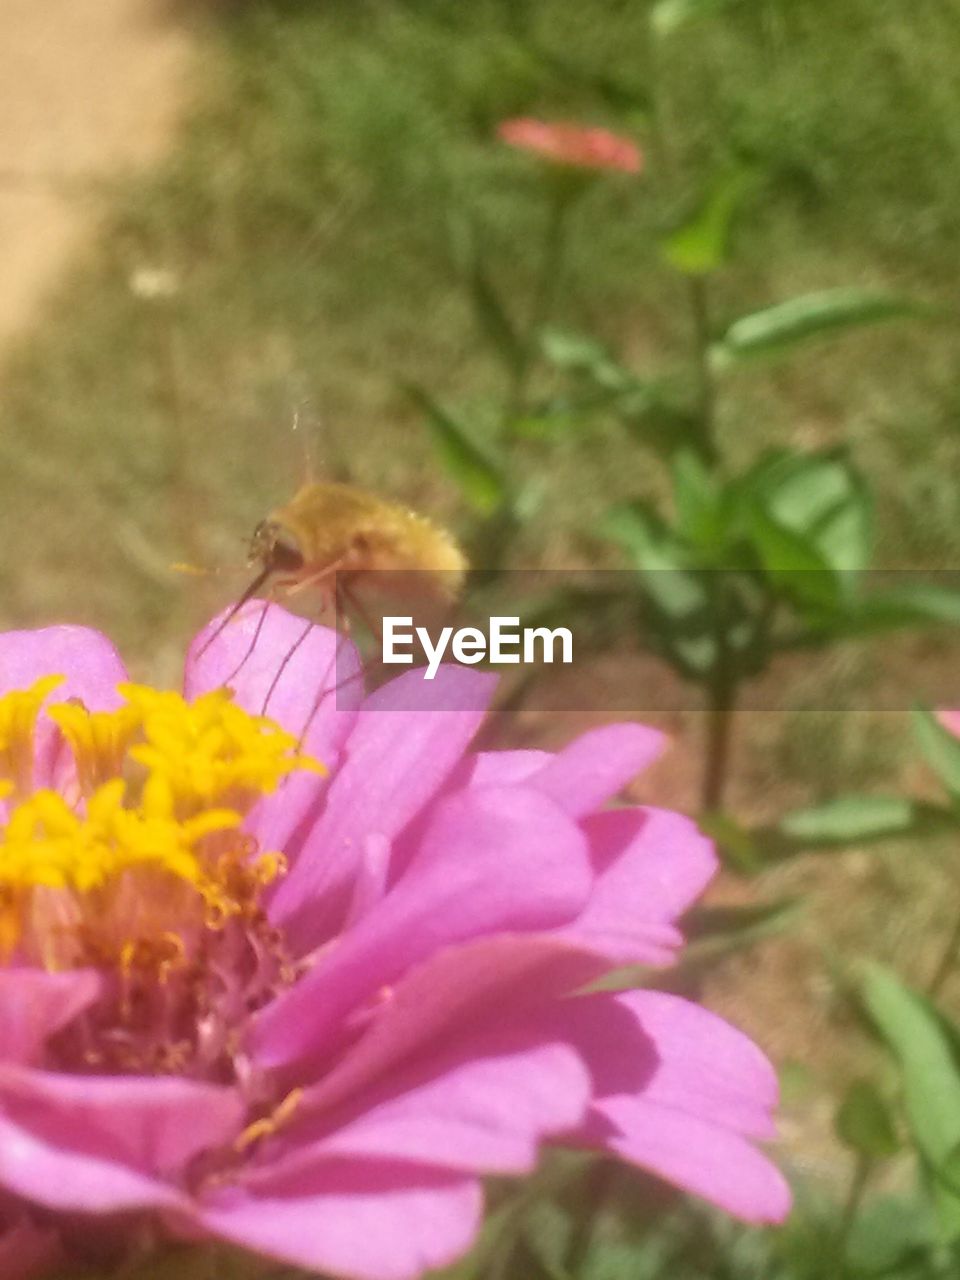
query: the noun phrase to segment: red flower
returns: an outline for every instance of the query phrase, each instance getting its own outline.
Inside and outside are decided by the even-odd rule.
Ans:
[[[511,146],[533,152],[557,164],[577,168],[613,170],[634,174],[641,172],[643,161],[642,153],[634,141],[601,128],[585,127],[571,123],[542,121],[529,117],[504,120],[498,127],[498,136]]]

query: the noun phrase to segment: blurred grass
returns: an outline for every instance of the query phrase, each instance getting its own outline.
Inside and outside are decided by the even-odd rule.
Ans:
[[[0,565],[4,623],[28,624],[68,616],[105,626],[134,654],[169,641],[230,590],[169,575],[167,563],[196,553],[219,565],[242,562],[244,534],[299,478],[299,449],[288,432],[297,405],[319,423],[320,459],[329,467],[458,519],[399,381],[419,378],[443,395],[482,402],[495,372],[482,352],[455,275],[458,237],[467,211],[478,212],[502,289],[522,306],[544,211],[534,165],[491,140],[498,119],[525,112],[587,119],[633,130],[652,150],[643,181],[600,183],[580,213],[563,322],[600,331],[648,371],[685,355],[686,320],[677,284],[659,265],[654,239],[714,169],[736,158],[759,166],[765,181],[738,229],[738,265],[718,283],[717,322],[802,290],[850,282],[894,286],[945,306],[943,319],[875,331],[728,383],[721,421],[732,456],[744,457],[773,442],[849,439],[879,488],[884,562],[949,564],[960,546],[954,275],[960,241],[960,84],[950,71],[960,50],[960,4],[946,0],[916,8],[901,0],[766,0],[739,4],[663,43],[658,68],[671,139],[659,159],[638,101],[652,77],[644,4],[607,0],[477,0],[468,7],[445,0],[251,0],[195,18],[201,50],[195,105],[165,166],[104,196],[112,212],[100,244],[64,287],[43,328],[9,360],[0,387],[0,487],[11,552]],[[615,492],[644,486],[650,460],[607,428],[604,449],[568,438],[549,453],[548,518],[523,552],[557,561],[589,544],[593,517]],[[143,269],[171,271],[180,287],[166,303],[133,296],[130,278]]]

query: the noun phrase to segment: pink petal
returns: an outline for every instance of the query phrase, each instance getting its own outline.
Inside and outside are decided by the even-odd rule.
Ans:
[[[225,613],[212,620],[194,639],[187,654],[184,678],[185,695],[191,699],[227,683],[235,691],[236,703],[254,715],[266,714],[299,739],[306,729],[304,749],[331,768],[356,719],[356,710],[363,698],[360,658],[354,645],[345,635],[295,615],[274,604],[250,600],[201,655],[201,650],[224,620]]]
[[[37,1280],[64,1263],[56,1231],[36,1227],[24,1217],[0,1234],[0,1275],[5,1280]]]
[[[0,1115],[0,1185],[24,1198],[47,1207],[72,1212],[106,1213],[139,1208],[183,1208],[184,1201],[177,1192],[154,1179],[98,1153],[79,1153],[61,1147],[55,1137],[41,1138]]]
[[[543,1039],[535,1027],[471,1037],[457,1044],[438,1047],[377,1086],[354,1096],[349,1106],[290,1127],[284,1153],[263,1165],[263,1176],[291,1175],[337,1155],[408,1160],[468,1172],[509,1174],[531,1172],[536,1162],[541,1139],[573,1128],[583,1121],[590,1096],[590,1078],[578,1053],[568,1044]]]
[[[415,862],[388,895],[337,943],[295,987],[265,1010],[257,1031],[262,1058],[273,1063],[316,1050],[353,1007],[442,947],[496,931],[535,931],[568,921],[582,909],[590,889],[591,877],[583,833],[552,803],[539,793],[521,788],[486,788],[460,793],[437,804]]]
[[[615,1098],[598,1104],[587,1134],[599,1146],[712,1203],[744,1221],[754,1223],[778,1223],[784,1220],[791,1207],[791,1189],[775,1165],[740,1135],[701,1118],[650,1103],[642,1097],[635,1099]]]
[[[149,1077],[80,1076],[7,1067],[0,1070],[0,1103],[7,1118],[40,1142],[48,1142],[66,1154],[98,1156],[139,1173],[172,1176],[204,1150],[230,1143],[242,1127],[246,1107],[234,1089],[171,1076]]]
[[[689,819],[670,811],[650,808],[630,808],[597,813],[584,820],[596,876],[592,895],[581,917],[566,929],[566,935],[605,954],[614,965],[640,964],[657,965],[669,964],[682,938],[671,924],[696,900],[715,873],[717,862],[712,845]]]
[[[749,1221],[780,1221],[789,1208],[789,1192],[779,1171],[745,1139],[773,1136],[771,1112],[777,1101],[777,1079],[768,1061],[751,1040],[717,1016],[679,998],[659,992],[639,991],[574,999],[554,1007],[546,1023],[555,1034],[564,1028],[572,1043],[578,1046],[594,1076],[595,1097],[591,1114],[578,1138],[613,1152]],[[646,1051],[637,1048],[637,1034],[649,1042]]]
[[[631,991],[616,996],[618,1006],[629,1010],[655,1045],[658,1065],[643,1094],[648,1100],[669,1107],[686,1110],[751,1137],[769,1139],[776,1136],[771,1116],[779,1101],[779,1085],[773,1066],[755,1043],[742,1032],[712,1012],[679,997],[656,991]]]
[[[100,990],[101,977],[91,970],[52,973],[31,969],[0,969],[0,1060],[30,1065],[38,1061],[48,1037],[61,1029],[95,1000]]]
[[[311,831],[296,865],[279,887],[271,905],[271,918],[282,925],[293,948],[306,951],[323,941],[342,924],[366,836],[372,832],[391,841],[425,806],[452,773],[480,722],[496,681],[481,672],[442,666],[432,684],[424,685],[418,672],[407,673],[376,691],[365,703],[346,747],[346,758],[329,789],[323,814]],[[421,683],[420,710],[407,710],[413,681]]]
[[[497,750],[477,753],[466,761],[467,768],[464,779],[464,786],[508,785],[524,782],[544,768],[554,757],[549,751],[531,750]]]
[[[549,760],[542,769],[528,776],[527,782],[552,797],[573,817],[584,817],[613,797],[659,756],[666,742],[665,735],[643,725],[626,723],[607,725],[587,732]]]
[[[414,1280],[430,1270],[450,1264],[468,1248],[480,1225],[483,1195],[475,1179],[405,1163],[396,1164],[343,1159],[276,1185],[269,1194],[254,1195],[239,1189],[224,1189],[208,1196],[198,1219],[211,1233],[291,1264],[353,1280]]]
[[[85,627],[63,625],[36,630],[9,631],[0,633],[0,693],[27,689],[40,677],[59,674],[67,678],[46,699],[47,704],[78,698],[89,710],[114,710],[122,702],[116,687],[128,678],[121,659],[110,641],[101,633]],[[36,730],[34,782],[37,787],[56,786],[74,773],[72,758],[66,751],[60,731],[42,715]]]
[[[583,986],[603,972],[604,963],[550,934],[499,935],[448,948],[416,967],[387,993],[368,1030],[333,1069],[326,1071],[319,1083],[303,1093],[303,1112],[320,1112],[341,1104],[372,1084],[391,1079],[404,1064],[466,1034],[478,1035],[513,1022],[535,1024],[545,1002]],[[549,1031],[545,1038],[556,1039]]]
[[[36,630],[8,631],[0,633],[0,693],[28,688],[40,677],[53,674],[64,674],[67,680],[50,696],[52,701],[60,702],[73,698],[79,699],[91,710],[112,710],[121,703],[116,686],[128,678],[121,659],[111,642],[99,632],[85,627],[62,625]]]

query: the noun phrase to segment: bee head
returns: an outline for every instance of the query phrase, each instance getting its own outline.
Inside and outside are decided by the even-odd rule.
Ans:
[[[258,564],[268,572],[295,572],[304,566],[304,557],[293,534],[276,520],[268,519],[260,522],[255,528],[252,536],[248,554],[248,562],[251,566]]]

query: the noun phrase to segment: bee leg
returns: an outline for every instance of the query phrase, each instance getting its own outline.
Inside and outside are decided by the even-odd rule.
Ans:
[[[382,626],[373,620],[358,596],[351,588],[347,581],[337,583],[334,598],[339,610],[343,615],[345,629],[349,629],[349,615],[343,607],[344,602],[359,617],[370,634],[377,642],[381,652],[383,648]]]
[[[330,583],[335,580],[335,575],[346,563],[346,557],[341,557],[336,560],[325,565],[321,569],[298,578],[283,581],[284,592],[287,597],[293,596],[312,588],[317,588],[323,593],[329,591]],[[331,599],[336,593],[336,587],[330,593]]]
[[[357,671],[344,679],[327,688],[327,681],[331,669],[336,670],[343,647],[351,637],[352,627],[350,615],[344,607],[344,602],[349,601],[352,607],[356,608],[356,603],[343,582],[334,578],[333,587],[331,596],[339,635],[337,645],[331,665],[325,674],[316,697],[302,729],[298,743],[298,749],[302,749],[307,734],[325,699],[357,680],[361,680],[372,664],[361,664]],[[377,635],[376,628],[364,617],[365,624]]]
[[[229,687],[239,674],[255,650],[264,626],[269,609],[274,600],[273,592],[270,592],[265,600],[252,637],[250,643],[242,657],[235,667],[222,683],[224,687]]]
[[[228,687],[236,678],[252,655],[259,641],[271,605],[278,602],[278,598],[281,592],[287,589],[288,584],[286,580],[276,578],[269,586],[258,621],[249,645],[238,663],[229,675],[222,683],[224,687]]]
[[[304,628],[282,659],[269,685],[262,704],[260,714],[266,715],[270,701],[289,663],[317,624],[313,619],[308,619]]]

